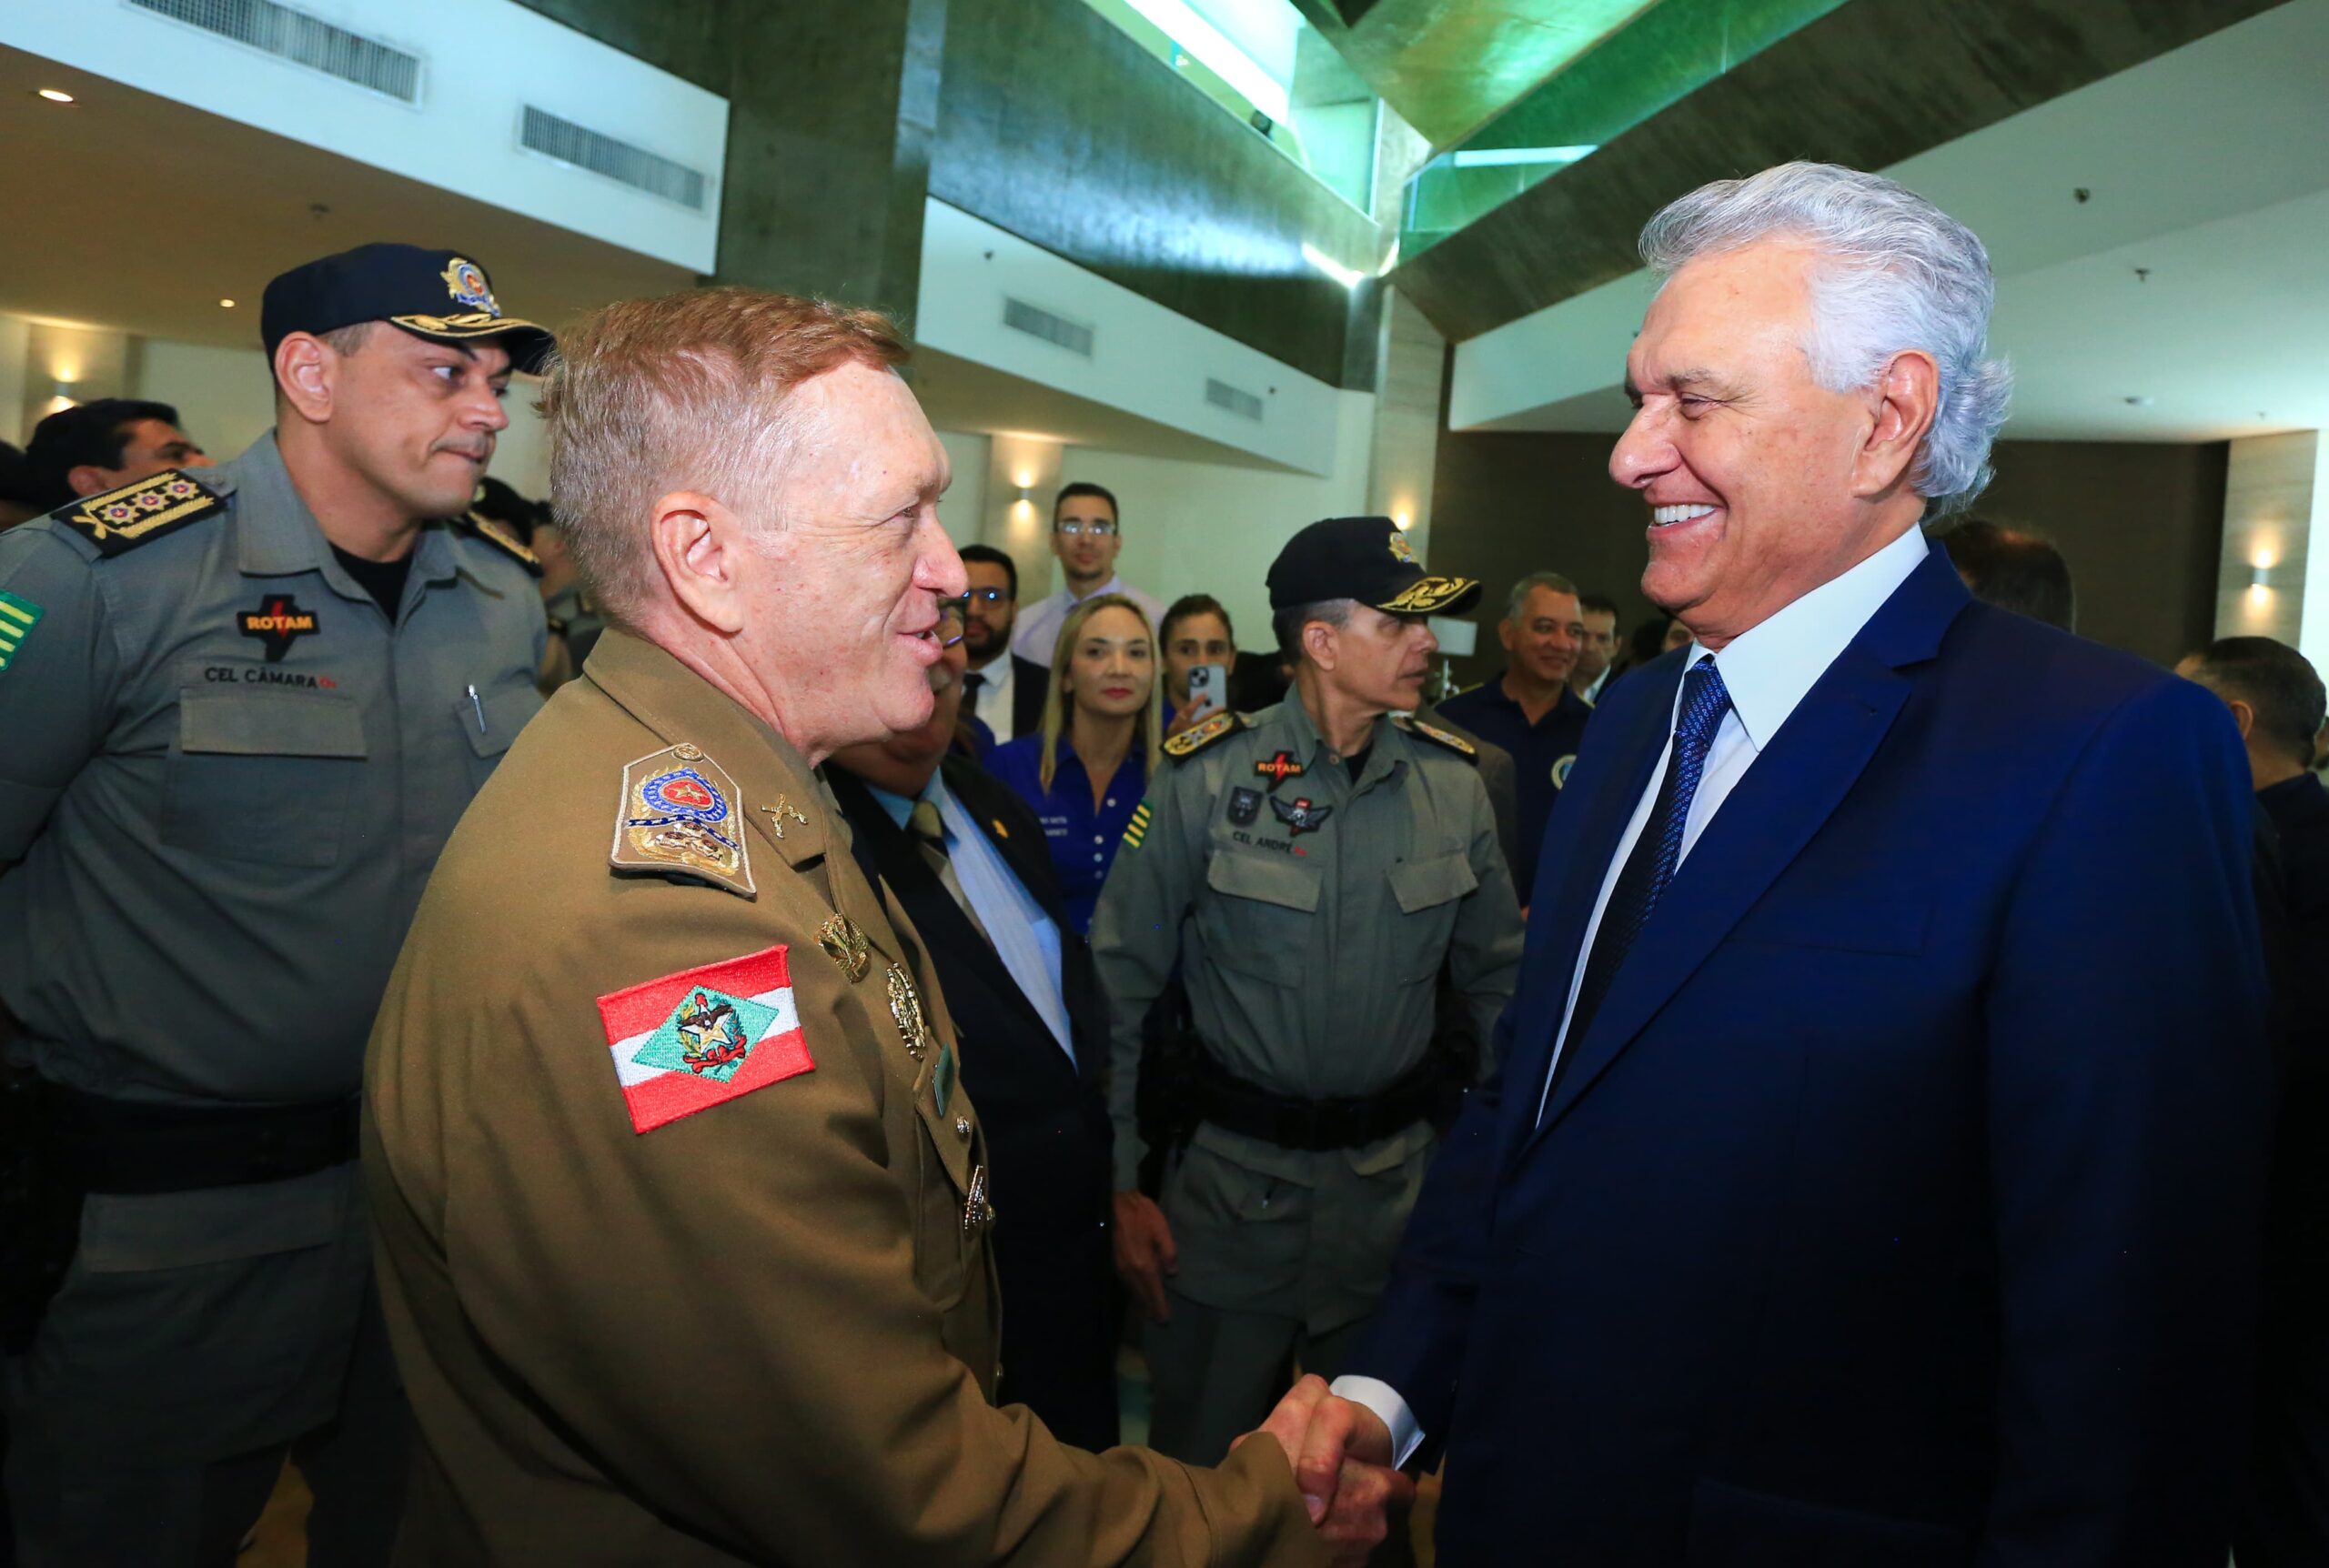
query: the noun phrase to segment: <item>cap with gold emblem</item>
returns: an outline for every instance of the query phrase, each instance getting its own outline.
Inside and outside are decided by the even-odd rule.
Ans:
[[[517,370],[534,371],[555,344],[550,333],[537,324],[503,314],[482,266],[458,253],[393,243],[373,243],[313,261],[279,275],[267,285],[262,300],[261,334],[269,356],[291,332],[321,334],[367,321],[386,321],[419,337],[443,342],[466,344],[486,338],[501,341]]]
[[[1459,612],[1475,603],[1481,587],[1476,578],[1427,575],[1401,528],[1388,517],[1327,518],[1303,528],[1287,542],[1269,569],[1267,582],[1271,608],[1278,611],[1335,599],[1354,599],[1387,613],[1421,615]]]

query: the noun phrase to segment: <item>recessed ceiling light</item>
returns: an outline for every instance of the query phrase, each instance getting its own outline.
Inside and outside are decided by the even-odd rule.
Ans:
[[[224,308],[235,308],[237,302],[231,297],[221,297],[218,302],[219,306]]]
[[[37,89],[36,95],[44,99],[54,103],[68,105],[76,101],[73,95],[58,89],[45,87]]]

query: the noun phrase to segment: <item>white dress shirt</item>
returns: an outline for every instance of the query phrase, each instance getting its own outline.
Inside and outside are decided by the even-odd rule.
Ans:
[[[982,669],[967,672],[980,680],[973,701],[973,716],[985,724],[1000,742],[1013,739],[1015,667],[1012,652],[1006,647]]]
[[[1845,573],[1801,596],[1729,643],[1717,656],[1694,641],[1686,668],[1713,656],[1731,702],[1719,725],[1685,821],[1678,869],[1724,801],[1820,678],[1929,553],[1921,528],[1913,527]],[[1575,960],[1560,1030],[1538,1098],[1541,1117],[1598,930],[1622,869],[1646,827],[1671,756],[1673,718],[1669,718],[1668,740],[1608,865]],[[1332,1392],[1373,1410],[1391,1431],[1396,1459],[1403,1464],[1424,1436],[1403,1396],[1378,1379],[1347,1376],[1336,1380]],[[1679,684],[1674,700],[1679,714]]]
[[[1104,594],[1121,594],[1140,606],[1149,619],[1152,634],[1157,633],[1164,607],[1154,597],[1125,584],[1120,576],[1113,576],[1090,595],[1077,596],[1064,588],[1023,612],[1010,651],[1046,668],[1051,668],[1056,640],[1069,613],[1085,598]]]

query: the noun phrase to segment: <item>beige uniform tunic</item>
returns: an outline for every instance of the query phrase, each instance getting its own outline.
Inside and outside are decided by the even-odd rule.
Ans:
[[[556,695],[461,823],[428,890],[371,1042],[366,1157],[379,1231],[385,1304],[424,1443],[398,1560],[411,1563],[700,1564],[1253,1564],[1324,1561],[1280,1449],[1258,1440],[1211,1472],[1122,1448],[1098,1457],[1061,1446],[1023,1407],[994,1408],[996,1312],[987,1234],[983,1137],[953,1070],[955,1033],[910,931],[861,873],[817,780],[783,740],[657,647],[610,629],[580,679]],[[638,1131],[638,1067],[603,1000],[699,968],[780,950],[790,1000],[744,1010],[745,1037],[790,1005],[799,1038],[749,1046],[792,1053],[680,1087],[711,1102]],[[719,867],[654,864],[695,829]],[[642,810],[643,769],[666,781]],[[689,1050],[728,1038],[706,1027]]]

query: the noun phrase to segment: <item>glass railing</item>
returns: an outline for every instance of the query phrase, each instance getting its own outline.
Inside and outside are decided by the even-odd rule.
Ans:
[[[1245,0],[1245,13],[1275,5],[1285,8],[1268,30],[1268,59],[1260,58],[1208,19],[1203,0],[1086,0],[1091,6],[1189,83],[1354,207],[1372,217],[1381,103],[1292,5],[1291,0]]]
[[[1589,156],[1602,146],[1840,5],[1845,0],[1659,0],[1474,133],[1427,162],[1407,185],[1398,244],[1401,257],[1412,257],[1527,190]]]

